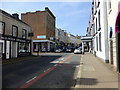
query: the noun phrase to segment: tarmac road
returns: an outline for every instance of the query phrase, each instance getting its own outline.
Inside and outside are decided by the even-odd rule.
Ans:
[[[80,54],[64,53],[57,53],[53,54],[49,54],[41,55],[41,56],[34,59],[26,60],[18,62],[11,64],[9,64],[3,65],[2,70],[3,75],[2,78],[2,87],[5,88],[69,88],[74,87],[74,86],[76,82],[76,76],[78,67],[80,63],[80,59],[81,55]]]

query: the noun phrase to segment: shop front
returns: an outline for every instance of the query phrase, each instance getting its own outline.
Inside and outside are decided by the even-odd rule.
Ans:
[[[2,37],[2,44],[1,42],[0,47],[2,47],[2,59],[18,58],[17,57],[32,55],[31,54],[31,40],[25,40],[21,38],[14,38],[11,36],[6,36]]]
[[[48,52],[53,51],[53,50],[55,47],[55,43],[53,41],[47,40],[33,40],[33,51],[34,53],[43,52]]]

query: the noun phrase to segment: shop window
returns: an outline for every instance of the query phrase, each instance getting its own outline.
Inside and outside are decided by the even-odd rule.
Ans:
[[[19,43],[19,52],[30,52],[30,50],[29,43]]]
[[[26,39],[26,34],[27,36],[26,31],[24,28],[22,31],[22,38]]]
[[[12,28],[12,35],[13,37],[17,37],[18,31],[18,27],[13,25]]]
[[[0,34],[4,34],[5,28],[5,23],[0,21],[0,27],[2,27],[0,30]]]
[[[38,44],[34,43],[34,51],[37,52],[38,52]]]
[[[3,48],[3,44],[1,42],[0,44],[0,60],[2,58]]]

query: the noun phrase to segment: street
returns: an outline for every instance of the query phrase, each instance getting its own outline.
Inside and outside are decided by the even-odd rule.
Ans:
[[[76,82],[76,76],[78,68],[77,67],[79,66],[80,62],[81,54],[65,53],[57,53],[53,54],[49,54],[41,55],[38,57],[34,59],[31,58],[31,59],[18,62],[11,64],[3,65],[3,76],[2,80],[3,82],[2,87],[5,88],[69,88],[74,87],[74,86]]]

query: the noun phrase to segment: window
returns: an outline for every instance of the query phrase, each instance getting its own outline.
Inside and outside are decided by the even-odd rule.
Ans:
[[[99,9],[98,16],[98,28],[99,26],[98,30],[102,29],[101,28],[101,24],[100,15],[100,11]]]
[[[102,51],[101,44],[101,31],[99,34],[99,50]]]
[[[5,28],[5,23],[0,21],[0,28],[1,26],[0,30],[0,34],[4,34]]]
[[[98,8],[100,4],[100,0],[98,0]]]
[[[4,53],[3,52],[3,43],[0,43],[0,54]]]
[[[111,0],[108,0],[108,8],[110,11],[111,7]]]
[[[18,27],[13,25],[12,28],[12,35],[13,37],[17,37],[18,29]]]
[[[22,38],[26,39],[26,34],[27,36],[26,31],[24,28],[22,31]]]
[[[96,19],[96,34],[97,32],[97,27],[98,29],[97,24],[97,16]]]
[[[29,43],[19,43],[19,52],[30,52],[30,50]]]
[[[93,24],[93,35],[95,35],[95,24]]]
[[[98,52],[98,37],[96,35],[96,48]]]

